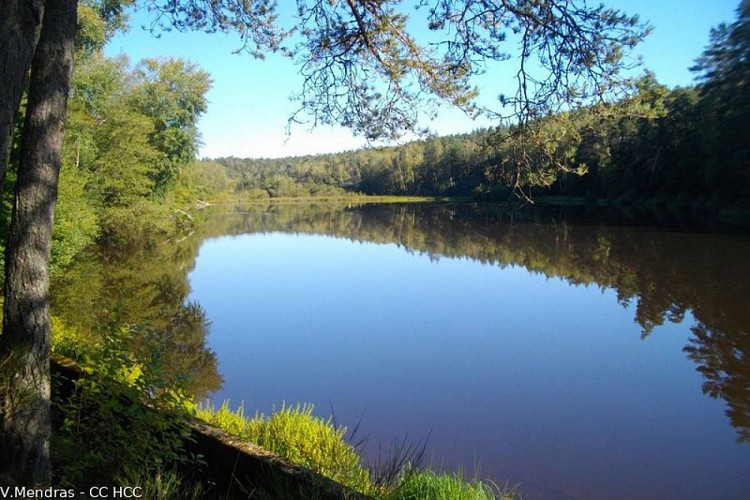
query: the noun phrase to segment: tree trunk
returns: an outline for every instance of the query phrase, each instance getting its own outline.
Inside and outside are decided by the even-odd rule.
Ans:
[[[39,35],[43,14],[44,0],[3,0],[2,11],[0,18],[0,83],[0,142],[0,192],[1,194],[8,160],[16,115],[18,110]]]
[[[32,65],[29,95],[10,233],[6,250],[6,264],[3,333],[0,339],[0,351],[13,371],[7,382],[2,408],[3,458],[8,476],[18,485],[49,485],[50,387],[49,365],[50,335],[49,302],[49,264],[53,217],[61,159],[63,132],[73,59],[78,0],[46,0],[42,29]]]

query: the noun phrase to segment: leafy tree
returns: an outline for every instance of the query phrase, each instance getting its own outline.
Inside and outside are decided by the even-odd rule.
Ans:
[[[118,30],[123,30],[127,28],[128,17],[125,13],[125,8],[133,4],[135,0],[79,0],[78,11],[78,23],[76,35],[76,44],[77,58],[89,56],[102,49],[105,45]]]
[[[707,158],[701,130],[703,121],[700,110],[700,100],[698,91],[694,88],[679,88],[672,91],[666,99],[666,113],[659,119],[661,131],[660,140],[661,146],[662,176],[661,183],[662,189],[668,193],[693,198],[706,194],[706,185],[703,174]]]
[[[147,58],[139,64],[135,72],[136,81],[132,97],[135,108],[153,121],[153,128],[149,135],[149,141],[152,147],[161,153],[156,166],[150,175],[153,185],[153,190],[163,194],[167,186],[175,180],[181,168],[194,160],[197,153],[199,134],[197,127],[198,118],[207,110],[206,92],[210,89],[210,78],[207,72],[198,69],[195,65],[180,59],[170,59],[162,61]]]
[[[208,87],[208,75],[182,60],[144,61],[134,70],[130,69],[126,58],[107,59],[99,51],[79,57],[73,79],[63,159],[65,168],[74,170],[78,176],[86,178],[84,200],[98,213],[103,235],[108,237],[135,234],[157,215],[149,213],[159,197],[163,205],[164,195],[173,184],[178,171],[194,160],[198,138],[195,122],[205,106],[205,93]],[[73,222],[64,219],[69,210],[57,216],[59,230]],[[152,73],[145,77],[143,69],[146,65]],[[64,240],[67,235],[64,231],[56,235]]]
[[[96,240],[100,233],[99,217],[89,200],[86,191],[87,176],[71,168],[66,165],[61,171],[57,202],[56,206],[51,253],[51,273],[52,277],[59,275],[68,267],[77,255]]]
[[[155,183],[149,175],[158,170],[155,165],[159,157],[158,151],[149,143],[149,134],[153,129],[153,123],[145,116],[132,110],[122,103],[115,103],[114,107],[108,111],[107,119],[97,132],[98,148],[101,152],[91,167],[96,180],[92,186],[98,200],[104,208],[120,207],[129,205],[153,192]]]
[[[220,163],[204,161],[202,162],[192,162],[183,169],[179,177],[175,189],[175,196],[179,204],[185,205],[196,200],[207,200],[222,196],[230,190],[230,180],[227,174],[227,170]]]

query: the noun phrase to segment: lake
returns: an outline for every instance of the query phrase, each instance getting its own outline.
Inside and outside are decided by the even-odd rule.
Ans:
[[[323,418],[334,412],[337,422],[368,436],[366,455],[373,458],[397,441],[426,442],[431,466],[518,486],[525,499],[660,498],[750,499],[750,240],[746,233],[686,229],[692,222],[650,219],[643,214],[602,213],[573,209],[514,209],[493,205],[440,203],[436,204],[272,204],[202,211],[204,228],[183,243],[179,276],[172,279],[175,300],[200,304],[211,324],[207,340],[220,376],[205,387],[214,403],[244,404],[246,414],[271,411],[283,404],[312,403]],[[129,293],[124,281],[116,283],[123,297]],[[136,295],[150,285],[130,284]]]

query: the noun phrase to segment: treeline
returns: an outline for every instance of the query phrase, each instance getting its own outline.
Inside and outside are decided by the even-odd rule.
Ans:
[[[517,195],[523,197],[559,196],[608,200],[624,204],[645,203],[668,206],[678,210],[716,210],[730,206],[746,206],[750,198],[750,156],[744,143],[740,144],[727,131],[750,130],[750,113],[736,117],[736,124],[730,127],[714,103],[715,98],[703,87],[669,89],[647,76],[638,83],[638,94],[613,106],[601,106],[570,113],[563,113],[527,124],[524,128],[481,130],[471,134],[429,138],[397,147],[370,149],[336,154],[277,159],[221,158],[204,164],[215,169],[217,164],[225,168],[235,195],[252,198],[321,195],[351,192],[379,195],[467,196],[476,198],[509,199]]]
[[[88,0],[81,2],[76,40],[75,65],[69,100],[55,220],[52,263],[53,273],[59,273],[85,248],[95,242],[129,240],[146,232],[169,232],[175,230],[175,208],[188,199],[194,199],[207,189],[195,187],[193,171],[199,139],[197,120],[207,107],[205,95],[211,84],[209,75],[192,64],[180,59],[146,59],[132,66],[125,57],[106,58],[102,48],[124,21],[120,9],[108,10],[106,1]],[[19,151],[22,124],[18,123],[3,205],[2,222],[7,228]]]
[[[254,159],[222,158],[203,163],[222,165],[225,169],[235,194],[252,198],[342,194],[348,192],[381,195],[470,195],[482,179],[483,164],[486,160],[482,145],[483,139],[489,136],[490,131],[480,131],[471,134],[432,138],[413,142],[397,147],[375,148],[332,154],[276,159]]]
[[[211,169],[223,166],[234,196],[257,198],[332,194],[348,192],[384,195],[439,195],[505,199],[512,197],[564,196],[632,204],[650,204],[679,211],[718,210],[733,207],[747,208],[750,203],[750,97],[746,79],[750,73],[750,40],[744,35],[750,28],[750,4],[743,2],[738,10],[738,21],[712,30],[710,44],[693,69],[700,83],[693,87],[668,89],[648,73],[635,82],[635,93],[613,104],[601,104],[574,112],[559,113],[508,128],[476,131],[472,134],[424,139],[398,147],[368,149],[337,154],[278,159],[221,158],[204,164]]]

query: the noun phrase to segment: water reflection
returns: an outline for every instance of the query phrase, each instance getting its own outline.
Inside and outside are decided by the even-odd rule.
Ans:
[[[731,333],[712,328],[702,322],[691,329],[694,336],[684,350],[698,366],[697,370],[702,374],[705,380],[702,387],[704,393],[716,399],[720,398],[726,401],[728,405],[727,413],[733,426],[738,430],[739,435],[738,439],[744,442],[750,441],[750,337],[746,331]]]
[[[328,204],[268,204],[216,209],[204,212],[203,239],[222,235],[277,232],[326,235],[362,242],[395,243],[408,252],[416,252],[437,260],[443,257],[466,258],[501,267],[519,266],[551,278],[562,278],[570,284],[612,289],[623,306],[634,305],[634,318],[645,338],[659,325],[682,322],[689,310],[698,323],[686,351],[704,377],[704,392],[712,397],[725,399],[729,407],[728,414],[741,440],[750,440],[750,309],[747,305],[747,292],[750,288],[750,242],[746,236],[669,230],[640,218],[640,227],[618,224],[619,214],[593,213],[573,209],[547,210],[471,204],[377,204],[332,206]]]
[[[80,259],[52,284],[52,313],[67,324],[94,335],[101,331],[101,327],[116,317],[123,325],[147,325],[144,335],[158,335],[158,339],[135,337],[128,347],[134,353],[153,348],[155,339],[160,347],[163,375],[201,399],[221,388],[222,379],[218,372],[216,354],[207,347],[206,340],[209,323],[200,304],[187,301],[189,290],[187,275],[194,264],[200,240],[188,239],[180,243],[153,238],[127,248],[104,247],[95,249]]]

